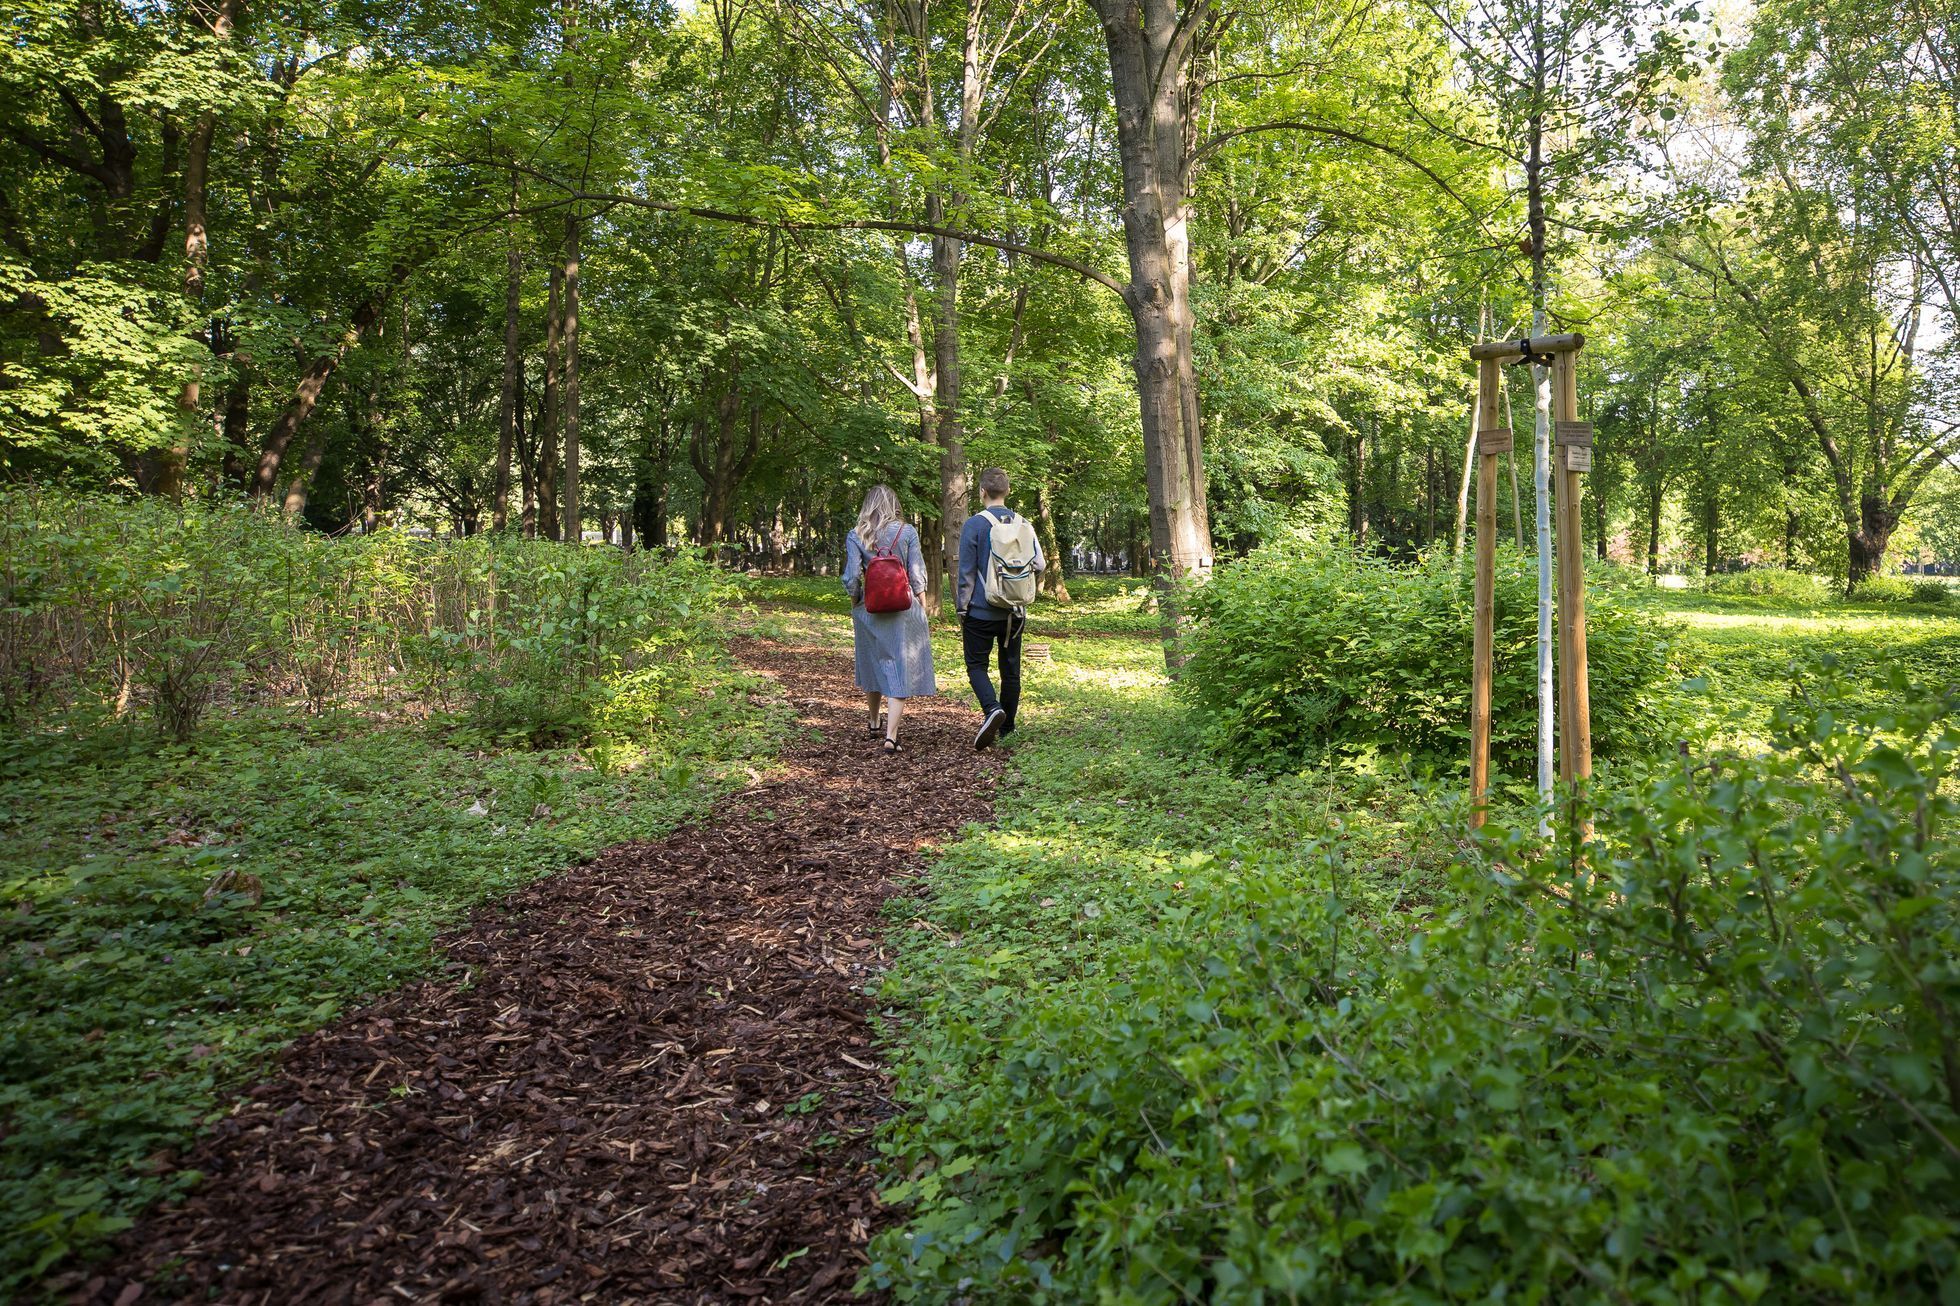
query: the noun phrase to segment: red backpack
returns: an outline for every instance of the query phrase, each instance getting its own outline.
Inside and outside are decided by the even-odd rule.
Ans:
[[[868,613],[887,613],[907,611],[912,605],[912,594],[907,567],[894,554],[893,547],[903,529],[902,525],[893,531],[890,542],[876,551],[875,555],[865,565],[863,576],[864,607]]]

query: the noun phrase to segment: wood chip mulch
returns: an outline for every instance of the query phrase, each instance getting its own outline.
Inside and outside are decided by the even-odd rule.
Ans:
[[[924,848],[990,813],[1000,755],[971,751],[972,710],[942,699],[914,702],[905,716],[906,753],[886,758],[866,734],[848,657],[748,641],[742,659],[780,684],[806,727],[769,779],[721,802],[713,819],[654,843],[622,846],[519,892],[445,939],[444,972],[386,997],[292,1046],[278,1069],[182,1161],[208,1177],[182,1205],[156,1212],[124,1237],[120,1259],[79,1286],[74,1301],[218,1300],[235,1303],[504,1302],[809,1302],[847,1300],[880,1220],[870,1132],[891,1108],[867,1021],[867,988],[887,962],[880,907],[913,887]]]

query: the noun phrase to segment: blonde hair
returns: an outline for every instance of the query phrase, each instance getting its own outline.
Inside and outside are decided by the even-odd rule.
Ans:
[[[867,492],[855,528],[856,535],[867,553],[875,552],[879,539],[891,524],[902,521],[901,505],[894,491],[884,484],[876,484]]]

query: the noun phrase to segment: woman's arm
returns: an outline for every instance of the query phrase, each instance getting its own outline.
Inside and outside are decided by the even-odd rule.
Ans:
[[[905,529],[907,543],[906,554],[906,564],[911,588],[916,596],[925,593],[928,578],[920,538],[916,530],[908,525]]]
[[[847,533],[846,556],[842,577],[842,584],[847,593],[855,600],[860,597],[862,565],[863,562],[855,530]]]

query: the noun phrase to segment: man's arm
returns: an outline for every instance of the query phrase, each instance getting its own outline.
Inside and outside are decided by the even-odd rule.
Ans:
[[[978,543],[970,519],[961,529],[957,573],[955,581],[955,599],[957,612],[962,616],[966,615],[971,603],[980,563]]]

